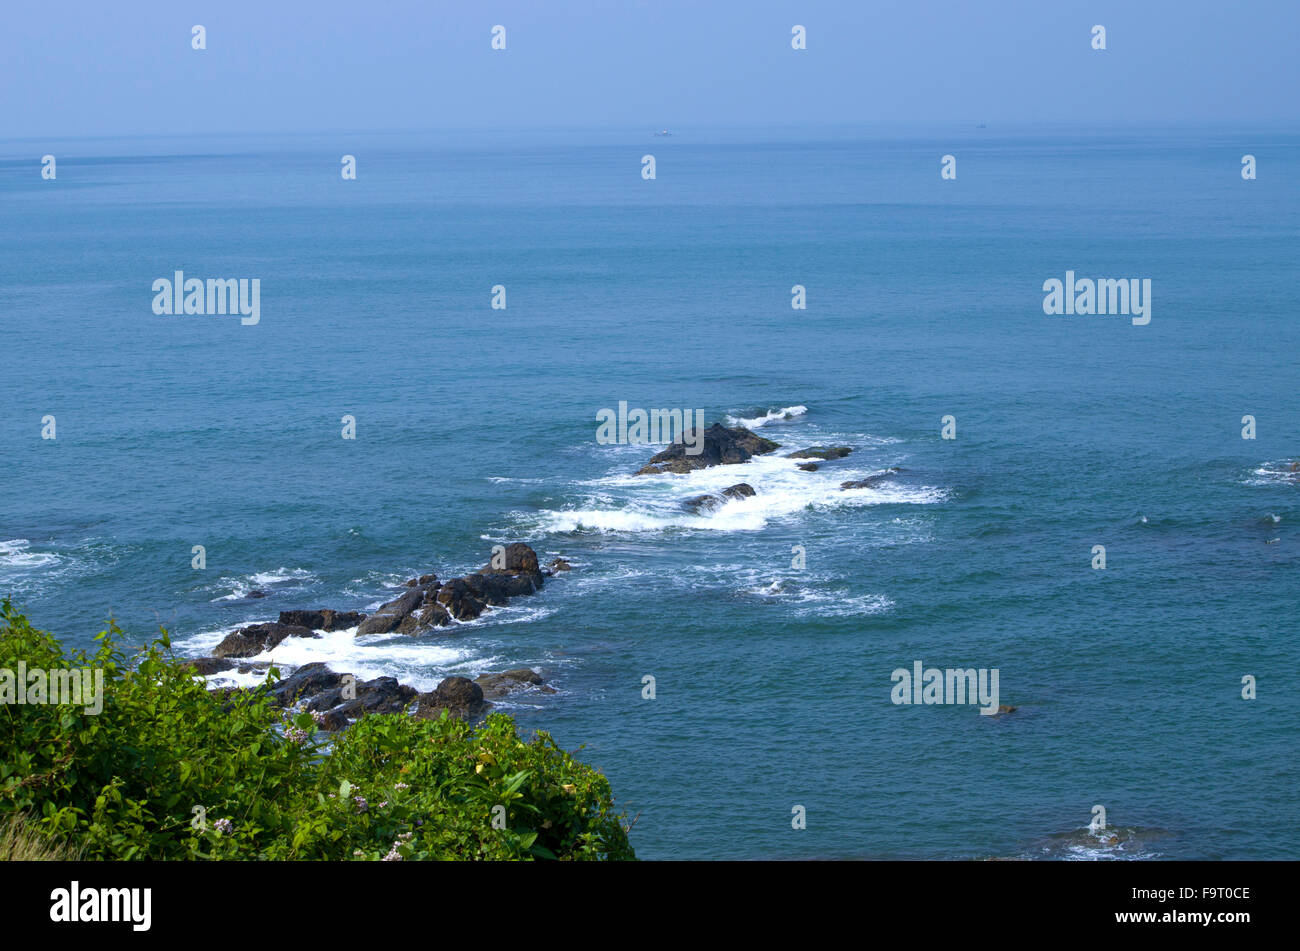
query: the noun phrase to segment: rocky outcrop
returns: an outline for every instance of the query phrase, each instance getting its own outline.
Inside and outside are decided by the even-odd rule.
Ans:
[[[539,591],[548,575],[572,569],[568,562],[558,557],[544,572],[533,549],[522,542],[494,548],[492,560],[479,571],[441,583],[433,573],[409,580],[401,594],[370,615],[326,609],[281,611],[279,621],[249,625],[225,637],[212,656],[187,662],[196,676],[209,676],[238,667],[240,672],[264,672],[264,668],[238,664],[234,658],[252,657],[273,648],[288,637],[320,637],[316,632],[357,628],[357,634],[418,634],[479,617],[487,609]],[[427,695],[388,676],[358,683],[352,675],[338,674],[322,663],[309,663],[267,689],[272,703],[285,708],[297,704],[313,713],[322,729],[337,730],[366,713],[404,712],[414,702],[417,715],[435,718],[447,709],[454,716],[476,720],[492,707],[481,685],[462,677],[448,677]],[[526,667],[480,677],[495,697],[515,689],[532,688],[553,693],[536,672]],[[224,687],[217,692],[228,698],[246,693],[242,688]]]
[[[683,442],[676,443],[654,456],[636,474],[684,473],[717,465],[744,463],[754,456],[769,453],[779,448],[779,444],[760,436],[742,427],[728,428],[716,423],[703,432],[701,441],[697,440],[695,430],[687,432]],[[690,453],[698,444],[701,450],[697,455]]]
[[[427,574],[406,582],[407,589],[398,597],[382,605],[359,625],[357,635],[396,633],[412,635],[424,633],[450,625],[453,620],[468,621],[478,618],[488,607],[506,605],[510,598],[533,594],[544,585],[545,574],[540,568],[536,552],[525,543],[513,543],[495,551],[491,561],[477,572],[440,583],[435,575]]]
[[[484,698],[484,692],[480,685],[464,677],[454,676],[445,679],[431,692],[419,695],[414,716],[426,719],[439,719],[445,710],[452,716],[471,721],[481,718],[493,705]]]
[[[254,656],[272,648],[288,637],[317,637],[311,629],[304,626],[287,624],[276,622],[267,622],[247,626],[228,635],[214,650],[214,656],[218,658],[237,658]]]
[[[402,713],[418,695],[417,691],[391,677],[381,677],[366,681],[357,681],[353,675],[336,673],[323,663],[311,663],[297,669],[269,689],[268,696],[274,705],[284,707],[300,704],[301,708],[319,715],[317,719],[322,729],[335,730],[343,728],[350,721],[370,713]]]
[[[852,453],[852,447],[823,447],[817,446],[787,454],[785,458],[798,459],[819,459],[825,461],[842,458]]]
[[[357,626],[366,619],[366,614],[359,612],[348,612],[322,609],[318,610],[296,610],[280,612],[279,623],[287,625],[306,627],[312,630],[327,631],[341,630]]]
[[[382,605],[358,626],[357,636],[394,632],[418,608],[423,604],[427,596],[437,591],[437,583],[430,584],[409,589],[397,598]]]
[[[523,667],[496,673],[482,674],[473,681],[480,686],[484,697],[491,699],[498,699],[516,690],[535,687],[542,693],[555,693],[554,688],[548,686],[541,674],[531,668]]]
[[[802,463],[797,466],[799,470],[814,472],[819,470],[820,466],[818,463]]]

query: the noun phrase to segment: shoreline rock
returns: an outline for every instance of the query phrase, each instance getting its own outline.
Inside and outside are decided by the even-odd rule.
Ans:
[[[697,442],[694,429],[684,435],[684,441],[673,445],[652,457],[635,475],[670,473],[680,474],[717,465],[743,464],[754,456],[772,452],[781,446],[742,427],[727,428],[716,422],[700,435],[701,451],[693,455],[686,450]]]

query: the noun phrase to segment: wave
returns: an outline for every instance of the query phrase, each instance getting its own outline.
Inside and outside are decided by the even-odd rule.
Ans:
[[[1161,858],[1161,854],[1152,847],[1151,840],[1161,838],[1165,833],[1154,829],[1111,827],[1099,830],[1085,826],[1072,832],[1054,835],[1030,848],[1016,858],[1033,860],[1038,859],[1069,861],[1143,861]]]
[[[1260,486],[1293,485],[1300,484],[1300,463],[1294,460],[1266,461],[1242,480],[1245,485]]]
[[[732,427],[739,426],[753,430],[775,421],[787,421],[805,415],[809,409],[801,404],[774,410],[770,410],[759,416],[747,418],[730,415],[726,417],[727,425]]]
[[[314,583],[317,579],[313,573],[305,569],[292,569],[281,567],[271,571],[256,572],[241,578],[228,576],[219,579],[211,589],[223,590],[228,589],[227,593],[210,599],[214,602],[248,599],[254,591],[263,591],[268,593],[267,589],[299,588]]]
[[[6,581],[10,572],[17,573],[34,571],[60,562],[59,556],[50,552],[31,551],[31,542],[27,539],[19,538],[0,541],[0,571],[5,572]]]
[[[943,488],[916,484],[900,479],[886,479],[870,488],[843,490],[840,482],[884,474],[887,468],[835,464],[815,473],[797,469],[797,461],[774,455],[756,457],[741,465],[717,466],[681,475],[637,476],[623,472],[586,483],[586,487],[604,489],[567,508],[530,513],[516,517],[526,525],[545,533],[639,533],[677,530],[727,532],[759,532],[771,523],[818,509],[852,509],[891,504],[925,505],[945,502],[951,493]],[[686,501],[701,494],[714,494],[743,480],[755,489],[755,496],[730,500],[713,508],[688,509]]]

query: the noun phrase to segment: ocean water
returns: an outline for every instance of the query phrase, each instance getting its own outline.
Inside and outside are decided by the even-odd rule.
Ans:
[[[1300,135],[1269,128],[868,128],[681,131],[654,139],[645,130],[0,142],[0,308],[4,362],[0,587],[40,626],[84,646],[112,614],[137,643],[166,624],[182,652],[204,654],[230,629],[296,607],[372,608],[418,572],[450,576],[485,563],[492,543],[520,540],[576,566],[541,592],[436,638],[326,636],[283,644],[276,657],[433,687],[442,677],[534,665],[559,692],[518,694],[501,707],[603,769],[636,825],[631,840],[642,858],[1300,858],[1297,685],[1300,488],[1284,471],[1299,454]],[[772,457],[683,476],[632,476],[657,447],[598,445],[595,413],[619,405],[703,409],[707,421],[742,421],[783,445]],[[891,672],[913,665],[998,669],[1006,716],[981,717],[972,705],[894,705]],[[1066,274],[1152,280],[1152,319],[1044,315],[1042,283]],[[152,313],[154,279],[187,276],[261,279],[261,321]],[[699,515],[683,499],[745,480],[758,494]],[[805,473],[784,452],[828,444],[854,446],[851,456]],[[893,466],[904,470],[872,490],[838,487]],[[1086,831],[1099,803],[1117,844]],[[340,155],[357,155],[358,179],[340,179]],[[1242,154],[1258,157],[1259,180],[1241,180]],[[957,156],[957,180],[939,178],[941,155]],[[39,178],[44,153],[58,156],[57,180]],[[791,309],[792,285],[807,287],[807,310]],[[640,178],[644,153],[657,156],[657,179]],[[207,569],[191,569],[191,546],[206,546]],[[506,310],[489,308],[495,284],[507,287]],[[1258,699],[1241,699],[1243,676],[1257,677]],[[40,438],[44,415],[57,417],[57,439]],[[356,417],[356,440],[341,439],[343,415]],[[943,416],[956,417],[956,439],[939,437]],[[1105,545],[1106,570],[1091,568],[1093,545]],[[1256,417],[1257,439],[1242,439],[1244,415]]]

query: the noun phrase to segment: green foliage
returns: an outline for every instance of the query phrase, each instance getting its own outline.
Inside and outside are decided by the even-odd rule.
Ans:
[[[524,743],[508,715],[492,715],[477,731],[457,719],[421,720],[402,714],[368,715],[341,734],[330,751],[317,744],[311,713],[281,713],[270,704],[264,690],[212,692],[171,651],[166,634],[128,660],[115,646],[121,632],[111,622],[93,652],[65,651],[55,638],[34,628],[5,601],[0,629],[0,669],[98,668],[103,671],[103,710],[96,715],[69,705],[0,703],[0,820],[21,813],[45,839],[72,842],[87,859],[633,859],[623,815],[615,812],[609,782],[597,771],[569,756],[544,732]]]

